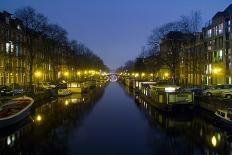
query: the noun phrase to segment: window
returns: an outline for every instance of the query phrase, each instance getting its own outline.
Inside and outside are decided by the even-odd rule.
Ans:
[[[212,35],[212,29],[209,29],[207,32],[207,37],[211,37]]]
[[[228,23],[228,32],[232,31],[231,30],[231,20],[229,20]]]
[[[213,65],[209,64],[209,74],[213,73],[212,72],[212,66]]]
[[[19,52],[20,48],[19,45],[17,45],[15,46],[16,52],[16,56],[18,57],[19,56]]]
[[[21,26],[19,25],[17,25],[17,29],[20,30],[21,30]]]
[[[11,42],[11,52],[14,52],[14,46]]]
[[[10,43],[6,43],[6,53],[9,53],[10,49]]]
[[[219,52],[219,59],[222,60],[223,56],[223,51],[221,49]]]
[[[220,24],[215,27],[215,32],[216,36],[219,35],[223,34],[223,23]]]

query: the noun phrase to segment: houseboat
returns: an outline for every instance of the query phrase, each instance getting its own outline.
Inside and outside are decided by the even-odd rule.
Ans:
[[[170,110],[174,108],[175,107],[184,107],[193,108],[194,106],[194,93],[186,91],[181,91],[179,86],[173,85],[156,85],[142,84],[141,92],[142,96],[143,96],[149,99],[152,104],[158,108],[162,109],[166,109]]]
[[[225,110],[219,109],[215,112],[216,117],[217,116],[218,117],[220,122],[226,125],[232,125],[232,108],[227,108],[229,109],[223,109]]]

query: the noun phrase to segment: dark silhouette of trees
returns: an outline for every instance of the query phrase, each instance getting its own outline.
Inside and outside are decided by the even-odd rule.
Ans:
[[[15,17],[21,20],[23,24],[24,27],[23,28],[24,35],[26,36],[26,43],[28,50],[28,54],[29,72],[29,85],[31,90],[32,90],[33,74],[33,66],[35,54],[37,52],[35,47],[36,41],[39,35],[43,28],[47,23],[47,18],[43,15],[35,11],[36,10],[30,7],[26,7],[24,8],[18,9],[15,13]]]
[[[103,61],[87,47],[83,44],[81,44],[74,40],[69,41],[67,35],[67,31],[59,25],[55,24],[48,23],[47,18],[43,14],[39,13],[34,9],[30,7],[24,7],[16,10],[15,14],[15,18],[21,20],[24,27],[23,28],[24,35],[26,39],[26,43],[28,51],[29,80],[29,85],[32,91],[33,75],[34,69],[34,65],[41,66],[45,63],[49,64],[52,68],[53,74],[53,79],[57,79],[58,66],[63,65],[67,66],[73,70],[89,69],[108,70],[107,66],[105,66]],[[45,55],[42,59],[41,54]]]

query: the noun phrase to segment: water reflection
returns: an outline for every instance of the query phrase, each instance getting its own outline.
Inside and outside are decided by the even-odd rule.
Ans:
[[[208,113],[205,111],[196,111],[192,113],[187,113],[177,114],[179,113],[172,114],[161,111],[155,108],[150,104],[146,102],[138,95],[134,92],[129,89],[125,89],[126,92],[128,92],[129,96],[133,96],[134,100],[137,105],[145,114],[150,123],[150,125],[153,129],[153,134],[149,138],[150,144],[154,148],[153,152],[159,154],[163,153],[164,154],[232,154],[232,132],[231,128],[221,126],[221,125],[216,123],[213,115]]]
[[[30,116],[18,124],[14,126],[7,129],[2,129],[0,132],[0,150],[1,154],[53,154],[57,153],[60,154],[64,154],[67,150],[67,140],[71,131],[81,125],[82,119],[90,112],[94,105],[95,101],[99,100],[103,96],[104,92],[104,88],[98,89],[96,90],[92,90],[88,94],[82,95],[78,94],[74,94],[71,96],[64,97],[42,104],[38,107],[36,107]]]

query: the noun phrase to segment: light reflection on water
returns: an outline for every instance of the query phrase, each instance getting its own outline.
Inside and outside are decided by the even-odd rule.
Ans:
[[[78,126],[79,126],[81,121],[86,114],[91,111],[95,103],[94,100],[99,100],[104,93],[104,89],[99,89],[101,90],[96,90],[84,95],[78,94],[74,94],[70,96],[62,97],[57,99],[49,102],[40,104],[40,106],[35,108],[30,116],[24,120],[17,124],[11,127],[0,130],[0,150],[1,154],[37,154],[46,154],[51,151],[56,152],[60,154],[65,154],[66,149],[66,140],[69,131]]]
[[[160,111],[145,101],[137,94],[133,91],[128,88],[126,90],[134,99],[139,108],[144,111],[153,128],[159,128],[164,135],[168,136],[168,139],[165,139],[165,143],[169,143],[175,145],[169,149],[177,148],[179,146],[183,147],[181,149],[185,148],[192,154],[232,154],[232,128],[227,127],[217,123],[212,118],[212,114],[201,110],[193,113],[193,115],[188,113],[178,114],[172,114]],[[182,151],[178,150],[170,153],[173,154],[179,153]]]
[[[85,95],[76,94],[64,97],[42,104],[34,110],[30,117],[11,128],[0,131],[0,154],[69,154],[70,147],[75,151],[79,148],[84,152],[87,150],[82,149],[86,142],[94,141],[99,142],[99,133],[106,132],[105,134],[112,137],[101,136],[102,143],[85,146],[89,150],[93,148],[100,152],[92,152],[95,154],[103,153],[107,151],[111,154],[115,154],[115,150],[115,146],[121,146],[116,149],[123,151],[136,154],[136,151],[145,152],[148,154],[232,154],[232,133],[231,129],[226,128],[216,123],[206,111],[198,111],[191,113],[186,113],[172,114],[159,111],[144,100],[134,92],[127,88],[123,90],[115,83],[106,88],[107,92],[102,100],[104,92],[104,88],[89,93]],[[67,146],[76,138],[80,145],[79,147],[76,143],[71,146]],[[104,144],[109,147],[104,149],[104,151],[96,147],[100,146]],[[87,115],[93,115],[86,120],[85,120]],[[120,133],[125,141],[121,141]],[[74,136],[79,132],[79,137]],[[118,122],[112,122],[112,118]],[[103,126],[95,126],[100,123]],[[126,92],[124,95],[122,91]],[[91,111],[96,108],[94,112]]]

